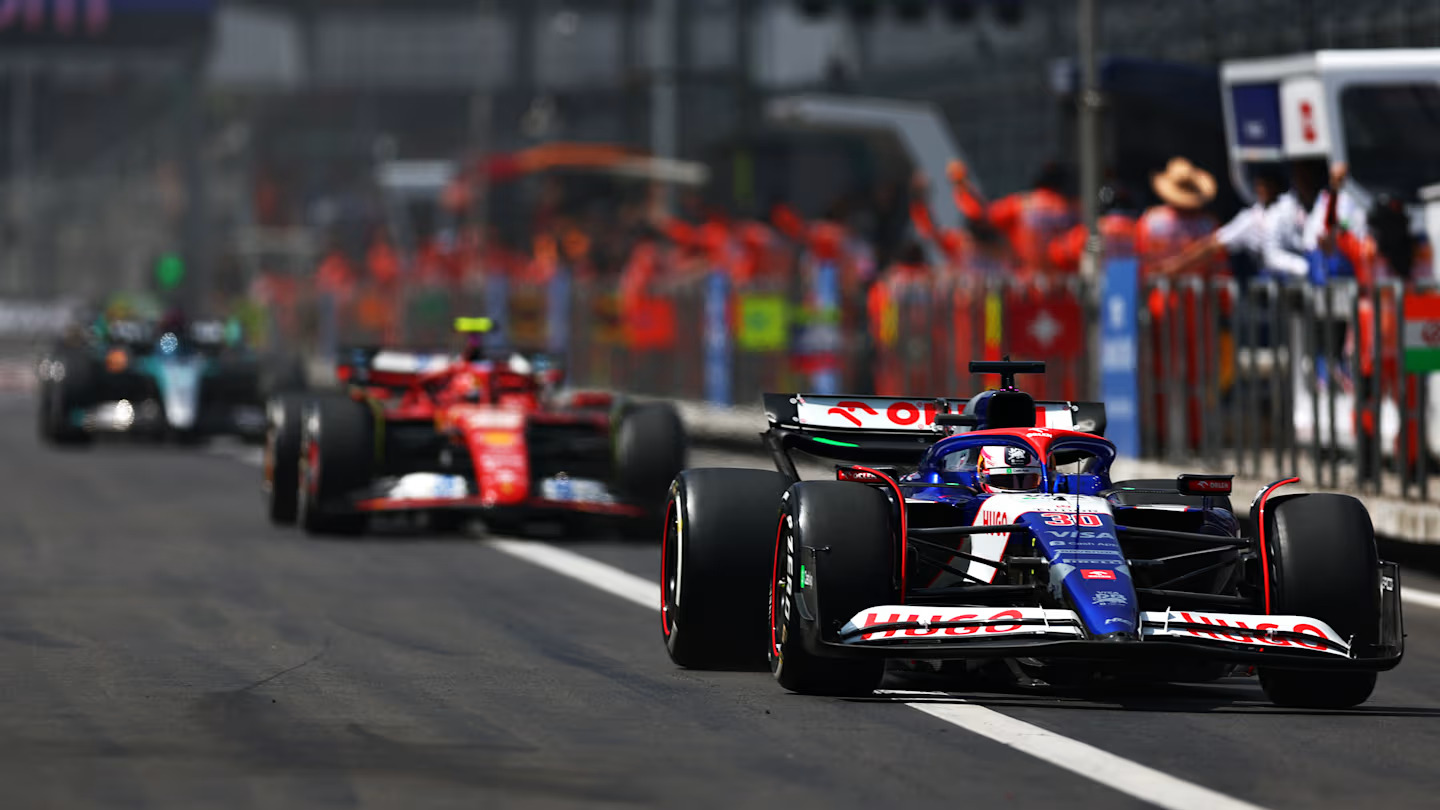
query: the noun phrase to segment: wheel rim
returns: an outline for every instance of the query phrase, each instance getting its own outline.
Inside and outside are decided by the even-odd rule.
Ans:
[[[665,531],[662,541],[662,568],[661,601],[662,632],[667,639],[673,634],[680,593],[679,571],[680,545],[680,526],[674,497],[667,501],[665,524]]]
[[[769,605],[771,634],[771,640],[769,653],[773,668],[777,673],[783,660],[782,648],[785,620],[785,611],[789,606],[787,601],[782,610],[781,599],[785,588],[788,584],[786,572],[780,564],[785,544],[789,537],[787,530],[787,517],[782,515],[777,532],[772,563],[772,572]]]
[[[318,492],[319,458],[318,445],[313,439],[306,437],[300,455],[298,475],[296,483],[297,495],[297,510],[302,522],[308,522],[314,508],[313,498]]]

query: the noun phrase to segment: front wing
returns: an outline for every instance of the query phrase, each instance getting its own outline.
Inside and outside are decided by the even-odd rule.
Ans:
[[[882,605],[857,612],[831,639],[806,638],[807,645],[817,654],[828,657],[884,657],[921,659],[1007,658],[1012,657],[1121,661],[1202,659],[1281,668],[1389,670],[1403,657],[1403,625],[1400,608],[1398,568],[1392,563],[1383,564],[1379,585],[1382,601],[1379,642],[1373,646],[1353,644],[1323,621],[1306,616],[1234,614],[1180,610],[1145,611],[1138,614],[1140,628],[1117,627],[1116,633],[1098,637],[1086,633],[1075,611],[1037,607],[953,607]]]

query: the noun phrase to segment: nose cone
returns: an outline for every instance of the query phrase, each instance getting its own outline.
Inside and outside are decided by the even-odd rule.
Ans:
[[[193,359],[176,359],[161,364],[158,369],[157,379],[167,423],[170,427],[181,430],[194,428],[198,414],[198,402],[202,367],[200,361]]]

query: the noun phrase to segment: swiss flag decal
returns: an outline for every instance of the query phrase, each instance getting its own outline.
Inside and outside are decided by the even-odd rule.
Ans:
[[[1105,580],[1115,580],[1116,576],[1113,570],[1105,569],[1081,569],[1082,578],[1086,579]]]

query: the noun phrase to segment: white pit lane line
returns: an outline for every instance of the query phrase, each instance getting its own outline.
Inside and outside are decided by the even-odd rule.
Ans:
[[[1151,804],[1170,810],[1260,810],[1259,806],[1222,794],[987,708],[966,702],[947,693],[882,691],[876,694],[894,699],[904,705]],[[543,542],[498,539],[483,542],[495,549],[645,607],[659,610],[659,584],[584,556]],[[938,698],[946,702],[906,700],[925,697]]]
[[[239,445],[219,445],[208,449],[214,455],[230,458],[244,464],[258,467],[263,464],[263,452],[262,448]],[[1440,594],[1402,586],[1401,593],[1404,603],[1440,610]],[[507,552],[568,576],[569,571],[556,568],[554,563],[548,563],[539,561],[545,554],[538,554],[534,557],[526,556],[534,552],[503,549]],[[617,590],[601,588],[620,597],[633,600],[633,591],[627,594]],[[640,582],[647,581],[616,569],[610,569],[615,573],[620,574]],[[519,546],[533,545],[518,541],[497,541],[491,544],[508,543]],[[648,598],[643,604],[658,608],[658,596],[653,601]],[[587,562],[594,562],[577,555],[572,555]],[[549,547],[563,554],[569,554],[560,549]],[[601,563],[592,563],[597,566]]]

